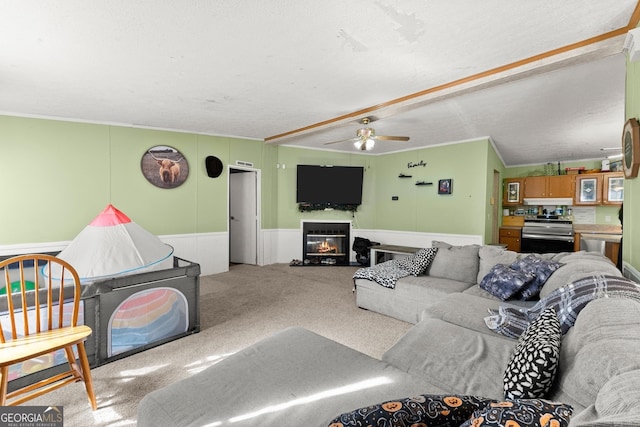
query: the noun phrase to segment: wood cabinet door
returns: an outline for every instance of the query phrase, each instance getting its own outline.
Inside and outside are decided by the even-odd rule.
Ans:
[[[508,178],[503,180],[503,206],[515,206],[523,204],[523,178]]]
[[[547,180],[547,176],[531,176],[525,178],[524,187],[524,198],[533,198],[548,197],[546,193]]]
[[[507,245],[507,250],[515,251],[516,252],[520,252],[521,248],[521,230],[506,228],[500,228],[499,235],[499,243],[502,244]]]
[[[602,196],[603,174],[599,173],[597,174],[591,174],[577,175],[575,178],[575,190],[574,205],[600,205],[602,202]]]
[[[572,198],[574,194],[575,176],[571,175],[559,175],[555,176],[547,176],[547,197],[560,198]]]
[[[602,196],[602,203],[608,205],[621,205],[624,198],[624,173],[603,173]]]

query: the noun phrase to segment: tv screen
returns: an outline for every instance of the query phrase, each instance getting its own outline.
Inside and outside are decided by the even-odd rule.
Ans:
[[[362,203],[363,167],[339,166],[297,165],[297,174],[296,202],[301,203],[339,205],[359,205]]]

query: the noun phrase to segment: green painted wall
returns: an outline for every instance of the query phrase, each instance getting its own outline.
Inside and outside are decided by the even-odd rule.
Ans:
[[[354,153],[343,153],[313,150],[281,146],[278,153],[278,223],[280,228],[300,228],[300,220],[353,220],[355,228],[424,232],[485,235],[487,229],[491,230],[485,223],[486,214],[490,211],[490,192],[494,167],[504,168],[487,140],[463,143],[376,156]],[[364,167],[363,203],[355,214],[341,211],[329,211],[299,212],[295,200],[296,168],[298,164],[327,164]],[[453,179],[453,190],[451,195],[439,195],[437,189],[439,179]],[[433,182],[431,186],[415,186],[416,181]],[[398,178],[399,174],[412,175],[412,178]],[[422,162],[427,165],[410,167]],[[397,195],[397,202],[391,199]],[[489,157],[491,166],[487,165]]]
[[[640,270],[640,224],[637,220],[640,216],[640,178],[625,179],[624,198],[623,250],[623,260],[631,264],[635,269]],[[626,90],[626,99],[625,110],[626,118],[632,118],[640,119],[640,62],[627,63]]]
[[[257,168],[261,168],[274,157],[274,149],[257,141],[153,130],[37,119],[0,116],[0,146],[5,157],[4,165],[0,170],[0,178],[3,183],[3,203],[0,212],[0,244],[36,243],[72,240],[107,204],[111,203],[149,231],[157,235],[225,231],[227,227],[227,164],[242,160],[253,162]],[[150,184],[142,174],[140,168],[140,160],[146,149],[158,145],[169,145],[179,150],[189,161],[190,175],[182,186],[172,189],[161,189]],[[266,167],[262,176],[263,192],[263,226],[275,227],[275,206],[270,192],[275,188],[273,181],[275,177]],[[215,155],[222,160],[225,169],[220,177],[213,179],[206,175],[204,160],[208,155]]]
[[[377,156],[355,153],[342,153],[269,145],[258,141],[155,130],[39,119],[0,116],[0,145],[7,161],[0,171],[5,203],[0,211],[0,244],[38,243],[71,240],[110,202],[150,232],[160,235],[227,231],[228,166],[240,161],[250,162],[262,172],[262,228],[299,228],[302,219],[331,220],[353,219],[355,228],[444,233],[490,235],[490,227],[485,220],[491,209],[490,201],[493,170],[503,168],[489,142],[485,140]],[[361,166],[365,168],[363,203],[355,214],[342,211],[299,212],[295,200],[296,164],[327,164]],[[190,175],[182,186],[172,189],[161,189],[150,184],[140,171],[140,159],[147,149],[157,145],[172,146],[184,154],[189,163]],[[204,160],[209,154],[219,157],[225,167],[221,176],[212,180],[206,174]],[[438,179],[453,179],[453,192],[449,195],[437,195]],[[432,186],[415,186],[416,181],[434,182]],[[414,176],[407,179],[397,178],[400,173]],[[423,161],[427,166],[408,167]],[[391,201],[392,196],[399,196],[399,201]]]
[[[4,204],[0,212],[0,244],[52,242],[73,239],[109,202],[122,210],[143,227],[157,235],[227,231],[228,166],[240,161],[250,162],[262,173],[262,227],[266,229],[299,228],[301,220],[353,220],[354,228],[423,232],[483,235],[485,243],[491,243],[492,227],[491,221],[494,170],[500,174],[500,178],[526,175],[542,171],[542,165],[505,169],[488,139],[376,156],[358,153],[343,153],[270,145],[258,141],[155,130],[15,117],[0,116],[0,145],[6,160],[0,171],[3,187]],[[355,214],[342,211],[299,212],[295,200],[296,164],[328,164],[365,167],[363,203]],[[140,160],[145,150],[156,145],[169,145],[181,151],[189,162],[190,176],[183,185],[174,189],[161,189],[149,184],[140,171]],[[639,75],[638,64],[630,64],[629,92],[627,110],[640,112]],[[625,182],[626,218],[640,211],[640,197],[633,197],[640,189],[635,180]],[[209,154],[221,158],[225,168],[221,176],[212,180],[206,174],[204,160]],[[597,223],[604,223],[607,215],[617,224],[617,207],[597,208]],[[439,195],[437,189],[439,179],[453,179],[452,195]],[[640,249],[632,245],[630,238],[625,240],[627,261],[640,257]],[[638,231],[629,220],[625,227],[625,236]],[[577,162],[562,165],[596,167],[596,163]],[[416,181],[433,182],[431,186],[415,186]],[[398,178],[401,173],[413,178]],[[409,167],[424,162],[426,166]]]
[[[375,173],[375,215],[374,228],[378,229],[425,232],[484,235],[487,199],[487,189],[485,177],[487,173],[487,161],[489,141],[483,140],[468,143],[447,145],[377,156],[375,163],[372,167]],[[452,195],[438,195],[438,181],[442,179],[452,179]],[[416,181],[433,182],[428,186],[415,186]],[[400,173],[413,176],[411,178],[398,178]],[[425,162],[426,166],[409,167],[410,164],[419,164]],[[391,196],[398,196],[399,201],[393,201]]]

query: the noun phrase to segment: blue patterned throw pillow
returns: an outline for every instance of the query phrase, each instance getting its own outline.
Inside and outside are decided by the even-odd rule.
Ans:
[[[553,272],[564,264],[555,261],[543,259],[533,255],[529,255],[511,264],[510,269],[518,270],[531,278],[518,292],[516,298],[523,300],[529,300],[538,296],[540,291],[547,280]]]
[[[496,264],[491,269],[487,275],[480,282],[479,287],[484,290],[504,301],[510,298],[518,292],[531,280],[531,276],[502,264]]]
[[[412,397],[389,401],[365,407],[342,414],[329,423],[329,427],[383,426],[388,427],[433,426],[458,426],[470,418],[474,411],[485,408],[489,404],[497,401],[474,396],[442,395],[420,395]]]

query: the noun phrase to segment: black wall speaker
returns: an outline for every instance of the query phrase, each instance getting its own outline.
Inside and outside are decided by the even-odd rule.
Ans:
[[[216,178],[220,176],[223,170],[223,165],[220,159],[214,156],[207,156],[205,160],[205,165],[208,176],[212,178]]]

